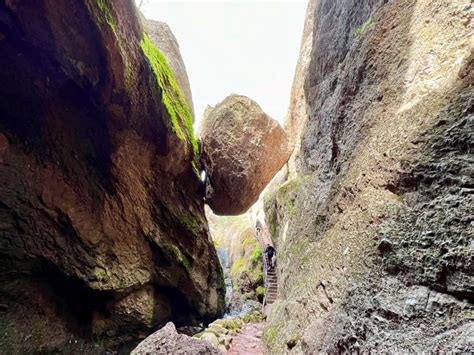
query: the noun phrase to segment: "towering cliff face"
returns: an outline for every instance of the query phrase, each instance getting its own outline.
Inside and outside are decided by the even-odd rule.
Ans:
[[[8,353],[59,349],[74,352],[91,350],[93,338],[97,340],[96,346],[107,346],[131,340],[168,320],[185,323],[209,320],[219,315],[224,308],[224,292],[221,269],[209,237],[202,199],[197,194],[198,178],[193,170],[197,146],[192,130],[191,114],[172,72],[160,51],[156,49],[141,27],[132,1],[45,1],[0,1],[0,214],[0,349]]]
[[[304,38],[293,90],[288,123],[296,149],[292,157],[287,181],[266,197],[267,218],[278,244],[279,299],[273,306],[264,338],[274,353],[306,353],[352,351],[468,351],[473,328],[472,318],[474,295],[473,291],[472,224],[473,161],[471,153],[474,107],[473,66],[473,6],[469,0],[444,1],[374,0],[357,1],[333,0],[310,1]]]
[[[154,44],[161,50],[167,59],[168,63],[173,70],[177,81],[189,106],[194,121],[194,108],[189,80],[187,74],[186,68],[182,57],[180,51],[178,42],[168,25],[162,22],[151,20],[146,20],[146,30]]]

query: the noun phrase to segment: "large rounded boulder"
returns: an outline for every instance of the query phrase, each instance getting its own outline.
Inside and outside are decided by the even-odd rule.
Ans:
[[[290,152],[287,136],[285,132],[279,124],[265,113],[256,102],[247,97],[238,95],[231,95],[214,107],[207,109],[201,125],[199,134],[201,145],[203,166],[206,171],[208,179],[206,191],[206,200],[213,212],[219,215],[237,215],[243,213],[256,202],[261,192],[274,176],[288,160]]]

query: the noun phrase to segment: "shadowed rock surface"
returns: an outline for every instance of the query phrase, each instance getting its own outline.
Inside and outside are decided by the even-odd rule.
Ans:
[[[20,1],[0,2],[0,216],[0,349],[6,353],[28,353],[36,351],[93,352],[134,341],[170,319],[180,325],[210,320],[220,315],[224,307],[224,291],[221,268],[209,237],[202,199],[197,193],[198,178],[191,166],[196,153],[196,141],[190,128],[191,117],[168,67],[141,28],[133,1],[42,1]]]
[[[216,354],[224,354],[224,352],[216,348],[208,341],[195,338],[182,334],[178,334],[173,323],[170,322],[165,326],[148,337],[137,346],[131,353],[131,355],[160,354],[195,354],[199,355]]]
[[[210,180],[210,188],[207,192],[207,202],[216,215],[237,215],[245,212],[257,201],[260,193],[289,158],[290,153],[286,133],[275,120],[265,114],[256,102],[244,96],[231,95],[213,108],[208,107],[199,131],[199,135],[202,147],[203,163]]]
[[[474,278],[472,245],[473,169],[474,96],[472,23],[473,3],[467,0],[444,1],[410,0],[379,1],[313,0],[309,5],[300,58],[294,83],[288,122],[295,148],[286,181],[265,198],[267,219],[277,244],[279,281],[278,300],[274,304],[264,332],[264,340],[273,353],[410,352],[470,352],[473,345]]]
[[[194,109],[191,90],[185,65],[179,49],[179,45],[177,40],[168,25],[162,22],[151,20],[146,20],[146,28],[149,35],[154,44],[161,50],[166,57],[171,68],[172,68],[178,83],[184,95],[189,106],[194,120]]]

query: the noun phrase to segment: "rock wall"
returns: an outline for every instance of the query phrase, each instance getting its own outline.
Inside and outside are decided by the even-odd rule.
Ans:
[[[146,20],[146,28],[149,35],[154,44],[161,50],[166,57],[169,65],[173,70],[174,74],[188,104],[194,121],[194,108],[191,89],[184,61],[181,55],[178,42],[168,25],[162,22],[151,20]]]
[[[134,3],[129,0],[105,1],[41,0],[34,3],[27,1],[0,1],[0,192],[0,349],[8,354],[41,351],[89,352],[132,342],[169,320],[182,324],[213,320],[224,311],[224,293],[221,268],[209,236],[202,198],[197,194],[198,178],[195,172],[197,145],[192,129],[192,116],[174,76],[163,55],[151,42],[138,20]]]
[[[230,280],[230,287],[232,288],[227,294],[228,313],[236,314],[242,311],[242,308],[247,301],[262,301],[264,293],[263,280],[263,268],[262,253],[263,247],[255,232],[255,222],[251,216],[251,212],[238,216],[218,216],[212,213],[211,209],[207,207],[206,214],[209,222],[210,234],[219,253],[223,252],[226,256],[227,265],[224,265],[226,280]]]
[[[264,340],[273,353],[403,352],[442,351],[467,352],[471,349],[474,325],[472,320],[473,304],[472,212],[473,162],[472,153],[474,106],[473,57],[473,4],[467,0],[442,1],[380,0],[349,1],[343,0],[312,0],[309,4],[304,38],[292,96],[288,123],[296,149],[291,159],[287,180],[265,198],[267,220],[277,242],[279,285],[278,301],[274,304],[264,334]]]

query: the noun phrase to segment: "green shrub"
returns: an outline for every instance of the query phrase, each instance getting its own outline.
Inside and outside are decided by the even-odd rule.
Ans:
[[[256,246],[253,250],[251,254],[251,255],[250,259],[253,264],[255,264],[261,259],[262,253],[262,249],[260,246]]]

